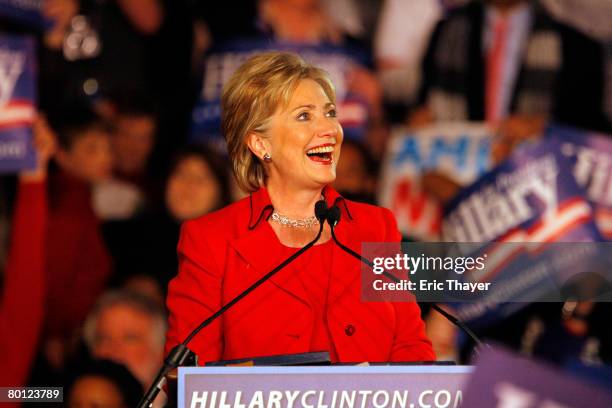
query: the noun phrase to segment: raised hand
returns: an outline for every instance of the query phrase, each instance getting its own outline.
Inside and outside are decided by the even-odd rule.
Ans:
[[[38,114],[33,125],[33,143],[37,156],[35,168],[30,170],[23,170],[20,174],[20,179],[25,180],[37,181],[46,179],[48,163],[51,158],[55,153],[57,145],[57,137],[49,125],[44,115]]]
[[[44,38],[45,45],[50,48],[55,49],[61,48],[66,31],[72,19],[78,12],[78,0],[44,0],[42,9],[43,15],[53,23],[50,29],[45,33]]]

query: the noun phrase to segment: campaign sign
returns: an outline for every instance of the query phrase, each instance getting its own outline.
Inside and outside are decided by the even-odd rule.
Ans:
[[[578,185],[584,189],[589,200],[594,207],[596,224],[605,239],[612,241],[612,135],[605,135],[566,127],[552,126],[546,132],[548,137],[561,143],[561,152],[573,161],[573,173]]]
[[[413,131],[402,127],[395,129],[389,143],[382,169],[378,200],[381,205],[392,210],[398,222],[398,226],[402,234],[411,238],[429,241],[436,240],[439,234],[442,209],[437,200],[422,190],[420,181],[422,174],[428,171],[434,171],[446,176],[463,185],[467,185],[490,168],[491,162],[490,157],[492,132],[485,124],[471,122],[435,124],[426,128]]]
[[[37,28],[47,28],[51,23],[45,19],[41,11],[43,0],[0,0],[0,18],[5,18]]]
[[[365,132],[368,120],[368,106],[363,99],[351,92],[347,85],[347,76],[354,67],[366,64],[365,54],[357,49],[332,45],[307,45],[295,43],[273,41],[261,38],[228,41],[213,47],[205,56],[202,77],[202,88],[192,114],[192,127],[191,136],[194,141],[223,145],[220,128],[220,100],[223,86],[240,65],[248,58],[255,54],[271,50],[296,52],[308,62],[328,72],[335,87],[338,106],[338,117],[346,136],[358,139],[362,137]]]
[[[36,85],[35,72],[36,68],[35,55],[35,45],[33,39],[24,37],[0,35],[0,173],[8,173],[35,166],[35,153],[32,146],[32,126],[35,115],[35,95]]]
[[[491,282],[497,289],[498,298],[492,298],[492,293],[484,294],[480,300],[454,304],[458,316],[475,326],[486,325],[523,307],[525,299],[537,299],[539,295],[545,297],[548,290],[559,290],[559,278],[567,283],[576,274],[589,269],[583,266],[594,256],[588,251],[597,251],[599,246],[576,246],[576,253],[563,263],[562,271],[552,271],[551,260],[563,255],[552,243],[569,242],[591,243],[603,241],[594,222],[593,211],[582,190],[576,183],[572,174],[570,161],[561,154],[560,143],[550,140],[516,150],[510,158],[463,191],[450,204],[442,224],[442,237],[444,242],[468,242],[480,244],[479,252],[487,255],[487,272],[467,271],[460,277],[467,282]]]
[[[612,407],[612,395],[610,391],[564,373],[552,367],[516,356],[504,350],[503,349],[483,349],[480,354],[473,374],[468,381],[467,390],[464,397],[463,406],[468,407],[522,408],[607,408]]]
[[[245,367],[180,367],[178,381],[178,407],[203,408],[259,408],[280,407],[357,408],[460,407],[462,399],[462,389],[473,369],[469,366],[438,366],[434,365],[392,366],[365,366]]]

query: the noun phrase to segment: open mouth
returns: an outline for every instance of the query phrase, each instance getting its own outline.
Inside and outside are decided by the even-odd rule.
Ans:
[[[331,164],[333,160],[332,155],[334,148],[332,144],[317,146],[306,151],[306,154],[310,160],[322,164]]]

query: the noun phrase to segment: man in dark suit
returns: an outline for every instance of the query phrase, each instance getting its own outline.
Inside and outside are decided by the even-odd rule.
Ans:
[[[608,132],[612,127],[603,112],[604,83],[603,46],[567,26],[553,20],[535,0],[486,0],[472,2],[451,12],[435,29],[424,62],[424,80],[420,96],[421,108],[412,117],[412,124],[446,120],[485,120],[499,127],[501,133],[513,139],[526,137],[539,133],[546,122],[550,120],[577,127]]]

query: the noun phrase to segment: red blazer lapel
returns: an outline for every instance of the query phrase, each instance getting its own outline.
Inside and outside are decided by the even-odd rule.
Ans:
[[[247,264],[252,272],[248,274],[249,285],[270,271],[285,259],[285,255],[274,250],[281,247],[272,229],[267,223],[266,212],[271,204],[265,188],[252,193],[250,200],[250,217],[248,230],[238,238],[230,242],[231,245]],[[332,303],[342,295],[351,285],[359,283],[361,263],[334,244],[332,256],[332,263],[331,280],[328,297],[328,304]],[[357,223],[353,221],[348,202],[341,197],[333,188],[326,186],[323,192],[329,207],[337,204],[341,210],[341,221],[335,231],[339,240],[357,252],[361,253],[361,241],[367,241],[365,234],[357,228]],[[292,274],[288,268],[279,272],[269,280],[277,286],[310,307],[309,298],[298,274]]]
[[[267,221],[262,221],[257,227],[247,232],[240,237],[230,242],[230,244],[237,252],[247,265],[247,271],[250,271],[244,276],[248,281],[247,286],[250,285],[273,269],[285,260],[285,255],[276,250],[280,245],[271,227],[266,225]],[[296,298],[309,306],[308,297],[298,274],[292,274],[290,268],[285,268],[270,278],[270,281],[281,289],[289,293]]]

